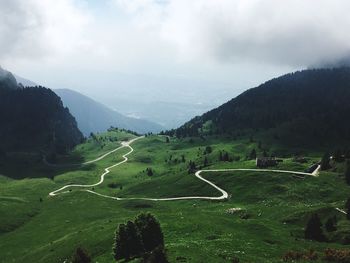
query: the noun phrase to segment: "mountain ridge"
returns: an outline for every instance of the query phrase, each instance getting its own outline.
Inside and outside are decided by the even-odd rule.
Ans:
[[[269,131],[274,137],[279,138],[281,142],[294,141],[294,143],[322,143],[326,140],[333,141],[340,139],[348,143],[350,139],[350,125],[344,121],[350,114],[350,107],[348,102],[350,98],[350,67],[329,69],[315,69],[299,71],[274,78],[254,88],[248,90],[218,107],[200,116],[194,118],[177,129],[166,132],[167,134],[179,136],[178,137],[227,134],[236,135],[248,130],[252,133],[258,131]]]
[[[150,132],[156,133],[161,131],[163,127],[155,123],[146,120],[133,118],[125,116],[109,108],[103,104],[98,102],[93,99],[78,92],[68,89],[55,89],[54,92],[60,96],[63,102],[71,111],[76,118],[79,126],[82,131],[86,136],[93,132],[100,132],[105,131],[112,126],[135,131],[142,134]]]

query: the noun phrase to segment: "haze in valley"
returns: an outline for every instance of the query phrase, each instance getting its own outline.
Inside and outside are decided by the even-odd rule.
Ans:
[[[194,1],[180,0],[45,0],[0,1],[0,64],[5,68],[36,83],[55,89],[67,88],[78,91],[128,116],[147,119],[169,128],[177,127],[189,119],[221,104],[245,90],[273,77],[296,70],[319,65],[334,65],[339,62],[346,63],[350,49],[350,37],[348,30],[350,23],[347,12],[350,8],[350,2],[343,0],[298,1],[259,0],[198,0]]]

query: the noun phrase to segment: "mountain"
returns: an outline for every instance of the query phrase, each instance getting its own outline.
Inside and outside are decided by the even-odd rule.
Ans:
[[[60,98],[52,90],[42,87],[31,87],[23,88],[23,86],[17,86],[13,75],[6,73],[6,77],[2,75],[0,85],[0,153],[9,152],[20,152],[18,151],[31,152],[64,153],[68,151],[78,144],[82,142],[83,137],[77,126],[75,119],[70,113],[68,109],[64,107]]]
[[[14,76],[17,81],[17,83],[21,84],[25,87],[30,87],[39,86],[39,85],[32,81],[19,76],[15,74],[14,75]]]
[[[345,68],[322,69],[304,70],[282,76],[271,80],[255,88],[248,90],[240,95],[217,108],[193,119],[177,129],[168,132],[168,134],[175,134],[180,137],[214,134],[228,134],[235,135],[245,132],[255,133],[260,132],[267,132],[282,143],[316,144],[335,143],[341,144],[350,142],[350,122],[348,121],[350,114],[350,68]]]
[[[68,89],[56,89],[55,92],[61,97],[63,102],[70,110],[77,120],[78,126],[85,135],[89,135],[92,132],[99,132],[106,131],[111,126],[113,126],[130,130],[143,134],[144,133],[152,132],[156,133],[162,130],[163,127],[155,123],[146,120],[127,117],[82,94]]]
[[[16,89],[17,87],[17,82],[14,76],[11,72],[5,70],[0,67],[0,87],[3,89]]]

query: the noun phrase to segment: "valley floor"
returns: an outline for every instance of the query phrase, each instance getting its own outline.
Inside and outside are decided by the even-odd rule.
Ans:
[[[114,232],[118,225],[145,211],[150,212],[160,220],[165,237],[166,247],[170,262],[232,262],[233,258],[239,258],[241,262],[280,262],[283,254],[290,250],[304,250],[313,249],[320,252],[329,247],[345,248],[345,240],[350,234],[350,225],[343,214],[334,208],[344,208],[348,188],[336,172],[321,172],[318,178],[303,172],[317,158],[310,157],[308,163],[302,164],[286,159],[275,171],[265,170],[254,171],[255,161],[244,160],[246,155],[256,145],[245,140],[223,141],[213,139],[209,141],[193,141],[172,139],[167,144],[164,137],[150,136],[134,142],[131,149],[125,141],[134,139],[134,135],[115,133],[101,134],[99,141],[91,141],[79,146],[71,156],[57,161],[61,164],[95,159],[102,154],[113,150],[117,144],[124,142],[124,147],[95,162],[82,166],[70,168],[53,168],[54,179],[42,178],[14,180],[5,175],[0,177],[0,262],[64,262],[78,245],[86,247],[96,262],[113,262],[112,251]],[[333,215],[338,218],[338,230],[329,234],[329,244],[303,240],[303,229],[309,216],[316,211],[321,217],[323,222]],[[191,160],[202,166],[206,157],[208,166],[196,169],[213,171],[202,173],[203,180],[188,172],[188,162]],[[231,162],[218,162],[219,151],[227,151],[233,156],[241,158]],[[169,202],[156,202],[141,198],[161,199],[179,199],[184,197],[192,199]],[[199,197],[217,198],[221,188],[221,201],[193,199]],[[295,176],[285,171],[301,171],[300,176]],[[109,171],[101,182],[101,175],[107,166]],[[36,171],[44,175],[48,170],[39,167]],[[125,160],[123,156],[128,158],[127,162],[117,167],[111,167]],[[203,153],[208,145],[213,149],[210,153]],[[146,173],[151,167],[152,175]],[[63,187],[74,184],[78,187]],[[116,198],[124,199],[117,202]]]

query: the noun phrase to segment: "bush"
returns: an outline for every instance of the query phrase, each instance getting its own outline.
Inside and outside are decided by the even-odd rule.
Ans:
[[[324,260],[326,260],[328,262],[350,263],[350,250],[348,249],[337,249],[327,248],[324,252]]]
[[[318,255],[314,250],[310,250],[307,252],[289,251],[283,255],[282,259],[284,262],[293,261],[291,262],[298,261],[314,261],[318,260]]]
[[[80,247],[78,247],[72,257],[72,263],[91,263],[92,261],[86,250]]]

